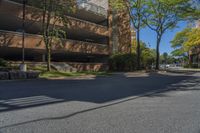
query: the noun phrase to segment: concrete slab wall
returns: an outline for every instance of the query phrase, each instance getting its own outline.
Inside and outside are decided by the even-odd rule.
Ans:
[[[79,2],[86,2],[94,4],[104,8],[107,10],[108,10],[108,0],[76,0]]]

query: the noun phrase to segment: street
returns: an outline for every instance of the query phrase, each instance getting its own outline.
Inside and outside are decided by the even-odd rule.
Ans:
[[[110,76],[102,76],[94,78],[82,79],[43,80],[5,81],[0,81],[0,133],[200,133],[200,73],[174,74],[176,73],[120,73]]]

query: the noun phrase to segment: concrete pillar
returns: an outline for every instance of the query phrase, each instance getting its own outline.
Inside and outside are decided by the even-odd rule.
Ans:
[[[42,62],[46,62],[46,55],[44,54],[42,54]]]
[[[124,53],[130,53],[131,51],[131,35],[130,18],[128,12],[126,10],[118,11],[114,11],[111,9],[109,9],[109,25],[110,39],[109,44],[111,53],[117,53],[115,52]]]

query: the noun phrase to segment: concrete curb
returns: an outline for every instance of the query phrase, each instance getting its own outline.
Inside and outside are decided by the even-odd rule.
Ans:
[[[184,69],[178,70],[167,69],[166,71],[168,72],[179,73],[197,73],[195,72],[200,73],[200,70],[196,69],[198,70],[193,69],[195,70],[188,69]]]

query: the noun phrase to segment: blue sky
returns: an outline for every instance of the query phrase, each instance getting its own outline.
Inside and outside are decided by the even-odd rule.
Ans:
[[[168,30],[164,35],[161,42],[160,49],[161,54],[165,52],[170,53],[171,53],[171,52],[173,49],[171,47],[170,41],[173,39],[177,32],[181,31],[183,29],[187,26],[187,23],[185,22],[180,22],[178,25],[178,27],[172,30]],[[144,28],[141,32],[141,40],[143,41],[147,44],[151,46],[151,48],[156,48],[156,36],[155,31],[150,30],[148,27],[146,28]]]

